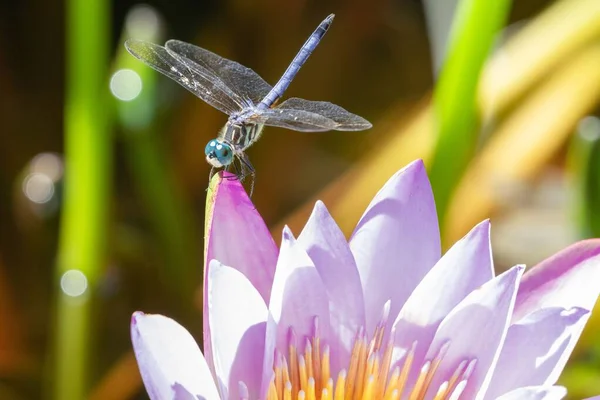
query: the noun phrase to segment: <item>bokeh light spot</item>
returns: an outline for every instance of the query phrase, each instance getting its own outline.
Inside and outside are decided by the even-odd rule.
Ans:
[[[38,204],[44,204],[51,200],[51,199],[54,194],[54,182],[48,175],[41,173],[31,173],[24,179],[22,188],[25,196],[31,201]]]
[[[79,270],[73,269],[65,272],[62,276],[60,282],[61,289],[63,292],[65,294],[72,297],[76,297],[80,296],[86,292],[88,286],[88,282],[87,278],[84,273]]]
[[[589,116],[582,119],[579,124],[579,133],[582,138],[586,140],[591,142],[595,141],[600,140],[600,118],[593,116]]]
[[[151,6],[144,4],[140,4],[133,7],[126,16],[125,25],[126,29],[131,36],[137,38],[149,38],[156,37],[159,33],[161,29],[161,20],[157,11]]]
[[[62,178],[63,170],[63,162],[60,156],[56,154],[52,153],[40,153],[35,156],[30,162],[30,173],[40,173],[45,175],[49,178],[54,182],[56,182]]]
[[[125,101],[130,101],[136,98],[142,92],[142,81],[138,73],[130,69],[122,69],[115,72],[112,76],[110,82],[110,89],[113,95],[120,100]]]

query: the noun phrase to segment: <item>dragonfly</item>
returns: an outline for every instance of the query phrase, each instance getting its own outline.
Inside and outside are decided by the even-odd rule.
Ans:
[[[264,126],[280,127],[302,132],[345,131],[358,131],[371,128],[372,124],[360,116],[351,113],[339,106],[326,101],[312,101],[293,97],[277,104],[303,65],[315,49],[333,22],[334,13],[323,20],[306,41],[276,84],[272,86],[251,69],[200,47],[177,40],[168,40],[164,46],[137,39],[128,39],[125,43],[126,49],[134,56],[152,68],[170,78],[213,107],[228,115],[228,120],[215,139],[209,141],[205,149],[206,160],[211,166],[209,181],[219,168],[227,170],[231,165],[236,171],[233,176],[241,181],[250,176],[252,180],[250,194],[252,195],[255,179],[255,170],[245,151],[261,137]],[[235,166],[236,159],[239,167]]]

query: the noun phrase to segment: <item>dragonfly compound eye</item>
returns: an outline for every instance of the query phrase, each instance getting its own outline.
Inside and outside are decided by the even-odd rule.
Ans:
[[[233,160],[233,152],[231,147],[229,144],[220,142],[213,138],[207,145],[205,149],[206,158],[209,163],[213,166],[218,168],[229,165]]]

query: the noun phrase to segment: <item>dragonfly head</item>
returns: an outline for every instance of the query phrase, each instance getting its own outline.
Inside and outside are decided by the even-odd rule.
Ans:
[[[227,143],[218,141],[217,139],[211,139],[208,143],[205,149],[206,159],[209,164],[216,168],[224,167],[232,163],[234,155],[232,147]]]

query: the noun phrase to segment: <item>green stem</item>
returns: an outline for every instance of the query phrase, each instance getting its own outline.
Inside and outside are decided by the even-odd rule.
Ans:
[[[474,154],[479,135],[479,113],[476,96],[480,73],[493,45],[498,33],[505,23],[511,4],[511,0],[461,0],[456,10],[449,42],[447,54],[440,76],[434,91],[434,106],[436,117],[438,135],[429,175],[434,191],[439,218],[442,225],[453,190]]]
[[[199,258],[200,254],[195,250],[196,236],[193,227],[193,214],[170,173],[170,164],[165,156],[165,145],[157,129],[157,94],[156,82],[158,74],[126,52],[124,46],[120,46],[116,64],[118,69],[128,69],[134,71],[141,79],[143,83],[141,93],[129,101],[116,100],[119,120],[122,130],[127,159],[137,189],[150,221],[158,238],[164,259],[160,271],[161,280],[168,285],[173,298],[177,301],[177,310],[184,310],[183,315],[188,316],[189,312],[195,312],[192,306],[194,293],[201,281]],[[135,28],[135,38],[156,42],[160,41],[160,29],[140,25]],[[124,40],[134,33],[125,31]],[[126,26],[130,26],[133,22],[129,20]]]
[[[568,167],[574,185],[573,192],[575,197],[573,203],[579,236],[583,239],[593,237],[600,237],[600,120],[596,117],[586,117],[579,124],[578,129],[572,140],[568,156]]]
[[[109,47],[109,2],[105,0],[67,0],[67,57],[65,123],[65,184],[57,265],[57,286],[66,272],[72,270],[80,271],[87,278],[87,290],[77,297],[59,286],[56,309],[55,344],[53,359],[53,398],[63,400],[79,400],[85,398],[88,385],[91,328],[90,323],[90,289],[94,288],[105,261],[111,166],[111,141],[108,102],[107,71]]]

